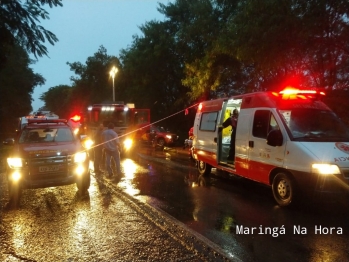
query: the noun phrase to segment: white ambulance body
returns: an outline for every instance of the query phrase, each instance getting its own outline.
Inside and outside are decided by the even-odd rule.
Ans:
[[[334,113],[319,99],[323,93],[313,90],[286,89],[281,93],[267,92],[258,92],[236,96],[229,98],[206,101],[200,104],[195,118],[194,125],[193,156],[197,161],[199,172],[204,175],[210,174],[212,167],[271,186],[275,200],[281,206],[288,206],[296,197],[304,194],[313,195],[318,193],[331,192],[348,194],[349,176],[349,130]],[[239,110],[235,148],[235,162],[228,162],[227,158],[230,146],[230,126],[222,130],[222,124],[235,108]]]

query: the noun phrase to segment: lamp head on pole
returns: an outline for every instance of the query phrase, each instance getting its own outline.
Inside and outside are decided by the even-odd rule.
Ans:
[[[114,66],[113,66],[109,73],[112,78],[114,79],[117,72],[118,72],[118,68]]]
[[[112,78],[113,82],[113,102],[115,102],[115,91],[114,80],[115,76],[118,71],[118,68],[114,66],[113,66],[110,72],[109,73]]]

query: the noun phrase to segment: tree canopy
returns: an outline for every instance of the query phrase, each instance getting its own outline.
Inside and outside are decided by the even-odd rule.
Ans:
[[[0,123],[3,132],[14,130],[16,119],[20,116],[26,115],[32,111],[32,94],[35,87],[44,84],[45,80],[41,75],[34,73],[30,66],[35,62],[28,57],[30,53],[37,57],[49,54],[45,45],[46,40],[52,45],[59,40],[54,34],[40,25],[40,19],[49,19],[48,12],[43,8],[46,6],[53,7],[62,6],[62,0],[29,0],[25,1],[15,0],[0,0],[0,52],[0,102],[1,106],[0,111]]]
[[[349,78],[349,2],[342,0],[335,1],[323,0],[306,1],[302,0],[235,0],[231,1],[219,0],[178,0],[163,4],[159,3],[158,11],[166,16],[163,21],[149,21],[140,27],[142,35],[135,35],[131,44],[126,49],[122,49],[118,58],[107,55],[106,49],[100,49],[93,57],[89,57],[84,65],[80,63],[69,63],[77,77],[72,78],[73,82],[70,105],[84,105],[106,101],[111,95],[111,84],[107,74],[114,63],[119,69],[115,84],[118,100],[135,103],[137,107],[151,108],[153,122],[176,113],[196,102],[207,99],[254,91],[279,89],[286,85],[308,86],[325,88],[329,93],[335,90],[347,90]],[[170,124],[176,125],[180,118]],[[328,99],[330,103],[334,100]]]
[[[51,32],[40,25],[40,19],[49,19],[49,14],[42,6],[49,5],[50,7],[57,6],[62,6],[62,0],[28,0],[24,2],[17,0],[2,0],[0,3],[0,33],[1,37],[0,42],[0,63],[2,64],[6,62],[8,58],[7,55],[7,49],[9,46],[20,45],[27,51],[31,53],[36,57],[46,55],[48,54],[47,48],[44,44],[46,40],[52,45],[58,41],[57,37]]]
[[[1,106],[0,109],[0,126],[2,127],[2,131],[9,132],[10,130],[14,130],[16,118],[29,114],[32,110],[32,96],[35,86],[41,85],[44,83],[44,79],[40,74],[35,74],[29,66],[33,61],[29,59],[27,52],[21,46],[16,46],[10,49],[12,51],[7,53],[9,59],[5,66],[0,72],[0,94],[1,92],[0,101]]]

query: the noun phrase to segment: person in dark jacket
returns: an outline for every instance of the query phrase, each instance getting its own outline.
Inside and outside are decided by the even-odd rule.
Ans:
[[[222,123],[223,128],[230,126],[232,127],[231,139],[230,144],[230,148],[228,158],[227,157],[228,162],[234,162],[235,158],[235,146],[236,130],[239,112],[238,113],[238,109],[234,109],[233,112],[233,114],[226,120]]]
[[[104,128],[103,124],[100,124],[98,128],[94,137],[94,142],[95,146],[94,151],[94,171],[96,175],[99,175],[103,173],[103,172],[100,167],[101,167],[103,155],[103,146],[102,133],[104,129]]]
[[[114,124],[109,122],[108,129],[103,131],[102,133],[103,145],[106,155],[106,166],[110,179],[113,175],[113,174],[111,166],[111,158],[112,156],[114,160],[116,165],[116,169],[117,175],[122,175],[120,164],[120,152],[119,148],[120,146],[119,139],[117,134],[114,130]]]

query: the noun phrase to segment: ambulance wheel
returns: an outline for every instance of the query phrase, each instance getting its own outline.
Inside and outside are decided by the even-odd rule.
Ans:
[[[202,161],[198,161],[198,163],[197,164],[199,173],[204,176],[208,176],[211,172],[212,167],[208,164]]]
[[[288,175],[286,174],[281,172],[276,175],[273,180],[272,186],[272,190],[274,198],[280,207],[281,206],[289,206],[294,198],[295,187],[292,178]]]

